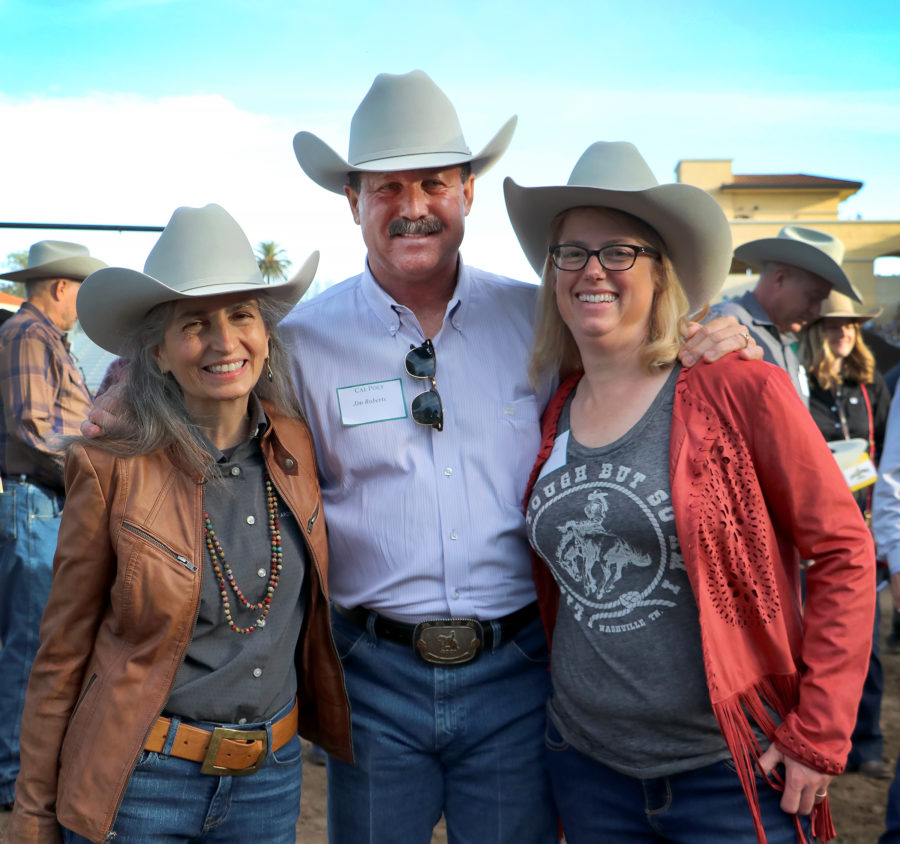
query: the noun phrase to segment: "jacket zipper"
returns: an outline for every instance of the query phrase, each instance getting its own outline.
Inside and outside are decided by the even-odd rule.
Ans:
[[[198,568],[185,557],[176,553],[147,532],[128,522],[123,522],[123,527],[133,533],[141,537],[170,555],[179,563],[192,572],[197,572]],[[156,716],[150,721],[150,725],[137,753],[131,764],[131,772],[119,794],[110,827],[114,826],[128,783],[132,776],[139,757],[145,745],[153,726],[164,711],[165,701]],[[191,635],[181,651],[179,666],[184,660],[186,651],[193,636],[193,631],[196,626],[200,611],[199,593],[193,623],[191,630]],[[111,828],[104,838],[104,842],[114,841],[117,837],[117,832]],[[202,571],[200,579],[202,585]],[[201,511],[202,509],[202,496],[201,498]]]
[[[147,532],[128,522],[123,522],[123,528],[139,536],[167,554],[192,573],[197,571],[197,567],[185,557],[177,553],[164,544]]]
[[[309,519],[307,525],[307,534],[311,534],[319,513],[319,504],[317,504],[315,509],[312,515]]]

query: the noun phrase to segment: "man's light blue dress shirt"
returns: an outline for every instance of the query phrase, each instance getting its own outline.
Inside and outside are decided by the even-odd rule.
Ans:
[[[525,485],[539,445],[539,420],[554,385],[547,383],[537,396],[527,378],[537,287],[461,265],[457,285],[438,336],[432,338],[436,355],[436,386],[445,408],[443,432],[414,423],[408,409],[414,397],[431,385],[405,373],[406,352],[426,339],[413,312],[388,296],[368,270],[297,306],[281,324],[300,397],[314,433],[329,539],[331,596],[339,605],[366,607],[402,622],[451,616],[496,619],[535,600],[522,506]],[[352,407],[354,390],[362,385],[369,392],[391,396],[360,425]]]

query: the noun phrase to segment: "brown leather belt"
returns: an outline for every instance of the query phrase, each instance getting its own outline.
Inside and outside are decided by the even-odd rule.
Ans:
[[[267,731],[263,729],[250,730],[216,727],[211,730],[182,723],[178,726],[169,755],[202,763],[201,773],[222,776],[242,776],[254,773],[262,767],[269,752]],[[298,707],[296,699],[290,712],[271,724],[272,744],[271,751],[276,751],[285,745],[298,733]],[[159,753],[164,749],[172,721],[165,717],[158,717],[145,744],[145,750]]]

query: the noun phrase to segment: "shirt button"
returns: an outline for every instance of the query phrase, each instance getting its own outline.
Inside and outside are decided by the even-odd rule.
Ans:
[[[241,471],[240,467],[234,466],[230,471],[231,475],[236,477],[240,475]]]
[[[247,516],[246,521],[248,525],[254,525],[256,521],[255,516],[251,515]]]
[[[452,476],[453,472],[452,468],[447,466],[444,470],[444,475],[448,477]]]
[[[450,533],[450,539],[454,541],[458,539],[458,534],[455,530]]]
[[[238,724],[243,725],[247,723],[247,719],[245,718],[239,718],[237,722]]]
[[[453,592],[452,597],[454,599],[458,599],[460,598],[460,594],[458,590]]]
[[[283,460],[283,465],[286,470],[290,470],[294,468],[296,462],[291,458],[287,458]]]
[[[262,676],[262,669],[258,667],[256,667],[251,671],[252,675],[254,678],[258,678]]]

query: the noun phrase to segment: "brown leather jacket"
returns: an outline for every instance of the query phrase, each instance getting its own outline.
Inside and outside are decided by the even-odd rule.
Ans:
[[[30,676],[21,735],[21,770],[16,786],[16,799],[6,841],[44,844],[60,841],[58,823],[98,843],[108,836],[126,786],[153,723],[162,711],[190,640],[198,610],[203,556],[202,486],[178,468],[167,451],[123,459],[95,448],[75,445],[65,463],[67,495],[55,559],[53,586],[41,626],[41,647]],[[349,708],[341,668],[331,634],[327,586],[326,536],[311,436],[305,423],[279,416],[265,406],[271,424],[261,442],[271,480],[301,526],[310,560],[311,591],[304,629],[296,650],[301,734],[344,761],[352,761]]]

